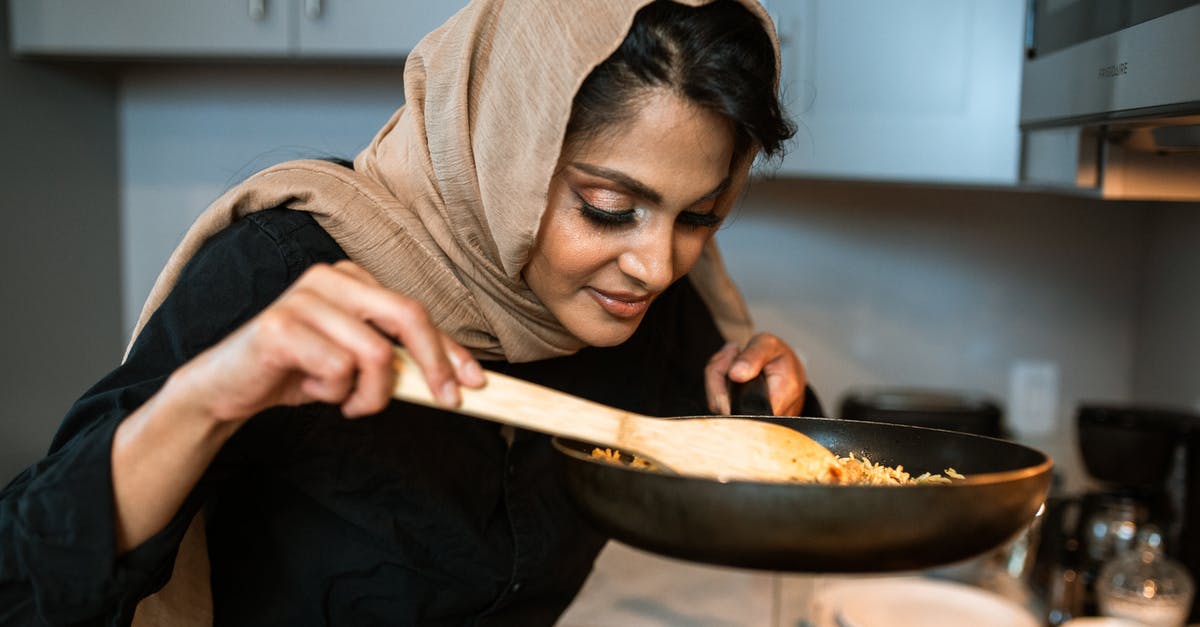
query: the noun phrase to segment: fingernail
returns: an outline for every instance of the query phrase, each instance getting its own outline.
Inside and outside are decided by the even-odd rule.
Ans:
[[[740,379],[747,378],[752,374],[751,367],[747,362],[739,361],[734,364],[730,371],[730,374]]]
[[[467,383],[482,385],[484,382],[484,376],[483,371],[480,365],[477,361],[471,360],[464,366],[464,376],[468,379]]]
[[[441,386],[438,397],[440,403],[448,407],[456,407],[459,402],[458,385],[453,381],[448,381]]]

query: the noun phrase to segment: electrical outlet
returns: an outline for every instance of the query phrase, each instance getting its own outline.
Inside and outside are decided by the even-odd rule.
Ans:
[[[1057,415],[1059,391],[1059,370],[1057,364],[1049,361],[1033,360],[1021,360],[1013,363],[1010,372],[1008,410],[1009,424],[1017,435],[1040,435],[1054,432],[1057,427]]]

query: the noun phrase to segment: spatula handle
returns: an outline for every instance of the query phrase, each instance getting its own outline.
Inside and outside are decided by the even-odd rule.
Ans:
[[[606,446],[620,447],[627,419],[636,415],[495,372],[487,371],[485,385],[478,389],[460,387],[462,404],[453,410],[487,420],[554,435],[558,435]],[[440,409],[448,409],[436,403],[419,367],[406,350],[397,347],[395,363],[397,377],[392,396],[397,399]]]

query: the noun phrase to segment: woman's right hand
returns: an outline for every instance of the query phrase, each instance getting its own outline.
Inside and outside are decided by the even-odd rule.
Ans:
[[[390,399],[394,379],[392,337],[402,342],[420,366],[434,396],[447,407],[459,404],[459,384],[478,387],[485,382],[478,362],[466,350],[436,328],[421,304],[383,287],[364,270],[349,262],[313,266],[272,304],[227,337],[172,373],[163,388],[122,422],[114,435],[112,448],[115,542],[118,554],[135,547],[165,527],[227,439],[250,417],[269,407],[318,401],[337,404],[348,418],[382,411]]]
[[[347,260],[334,264],[313,266],[273,303],[246,324],[174,373],[163,392],[185,395],[212,418],[225,421],[242,421],[271,406],[323,402],[339,405],[345,417],[358,417],[380,412],[390,400],[395,377],[392,338],[399,340],[418,362],[436,399],[449,408],[460,403],[459,384],[477,388],[484,383],[481,367],[466,349],[435,327],[421,303],[383,287],[369,273]]]

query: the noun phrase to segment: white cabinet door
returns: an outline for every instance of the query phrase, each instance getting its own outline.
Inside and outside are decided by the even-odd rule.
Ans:
[[[300,4],[299,30],[294,53],[300,57],[402,58],[429,32],[435,29],[466,4],[465,0],[294,0]]]
[[[283,56],[287,50],[289,14],[295,0],[10,0],[11,48],[16,53],[79,56],[140,57],[244,57]]]
[[[217,0],[11,0],[12,51],[21,54],[123,58],[251,58],[278,57],[307,58],[402,59],[422,37],[444,22],[467,2],[464,0]]]
[[[774,0],[768,5],[775,17],[783,42],[784,102],[800,127],[791,152],[780,167],[780,174],[819,177],[996,184],[1015,184],[1019,152],[1018,112],[1024,16],[1024,0]]]

